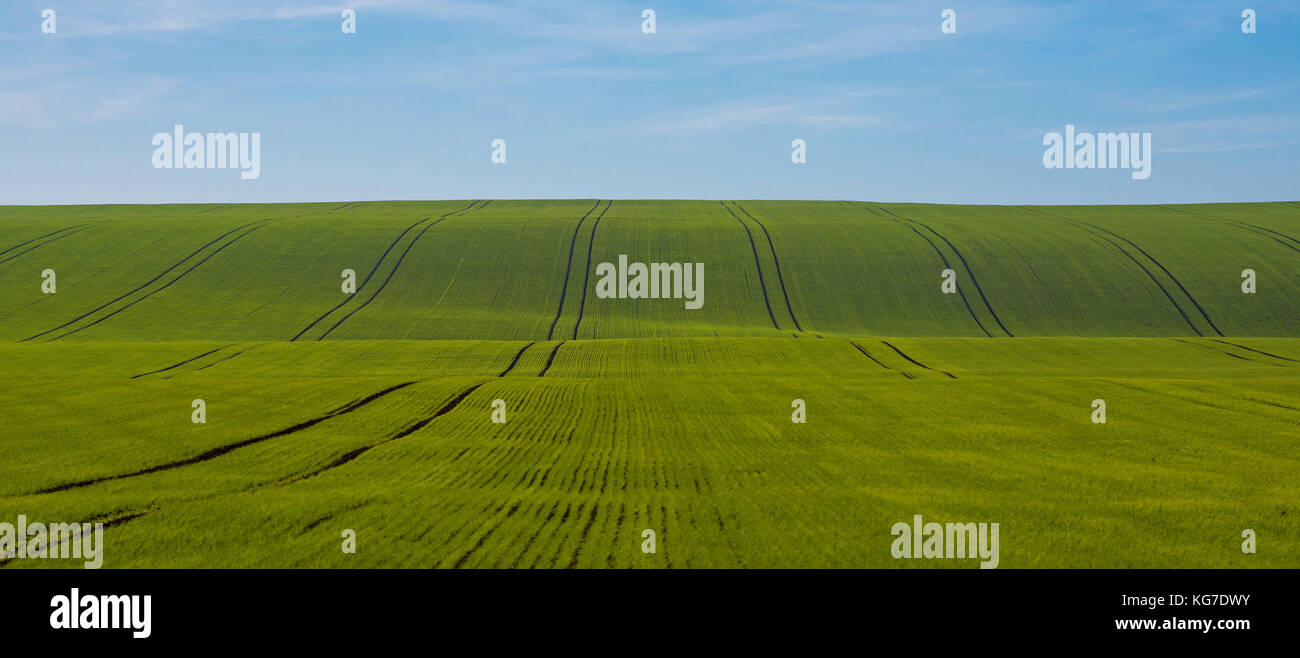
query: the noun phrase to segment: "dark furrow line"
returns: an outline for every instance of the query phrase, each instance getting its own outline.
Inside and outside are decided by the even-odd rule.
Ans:
[[[237,357],[248,351],[257,347],[257,345],[254,345],[224,357],[209,364],[204,365],[197,368],[191,372],[197,372],[214,366]]]
[[[1211,403],[1193,398],[1183,397],[1167,391],[1148,389],[1132,384],[1122,379],[1101,381],[1118,387],[1145,393],[1157,397],[1170,398],[1197,405],[1220,410],[1245,414],[1256,415],[1249,411]],[[1240,399],[1230,397],[1227,399]],[[1186,387],[1180,390],[1188,390]],[[1195,393],[1195,389],[1190,389]]]
[[[530,534],[524,546],[516,556],[508,568],[513,569],[518,568],[520,564],[541,532],[547,525],[554,516],[561,502],[557,501],[552,503],[547,515],[537,526],[537,531]],[[540,517],[542,511],[540,505],[538,510],[534,515],[535,518]]]
[[[746,564],[741,552],[737,548],[732,538],[732,534],[727,531],[722,514],[718,507],[712,507],[716,518],[718,527],[720,532],[725,539],[728,546],[735,556],[741,569],[746,569]]]
[[[597,217],[593,225],[588,249],[586,270],[584,274],[583,294],[581,300],[577,318],[575,322],[572,334],[572,339],[576,340],[578,336],[578,331],[582,320],[585,307],[585,302],[591,269],[592,252],[594,244],[594,240],[600,221],[606,213],[612,206],[613,200],[609,200],[606,206]]]
[[[1002,240],[1020,259],[1027,270],[1031,272],[1037,282],[1046,290],[1048,287],[1039,276],[1034,268],[1018,249],[1004,237],[998,236],[1000,240]]]
[[[426,232],[446,219],[451,215],[457,214],[453,212],[443,216],[423,227],[407,245],[384,280],[369,298],[358,306],[350,311],[324,332],[315,340],[322,341],[331,333],[352,316],[370,304],[382,292],[398,270],[409,252]],[[485,204],[474,210],[478,210],[487,205]],[[467,210],[456,212],[467,212]]]
[[[438,539],[441,540],[434,549],[435,553],[446,550],[464,533],[468,531],[471,533],[483,527],[482,519],[487,516],[495,515],[505,509],[506,502],[501,502],[494,510],[490,502],[484,505],[476,512],[464,515],[463,522],[456,524],[454,528]],[[435,525],[429,525],[416,536],[416,541],[423,542],[434,529]],[[436,564],[431,568],[436,568]],[[430,539],[426,541],[434,541]]]
[[[1181,306],[1148,268],[1121,246],[1113,240],[1095,231],[1085,227],[1090,225],[1061,216],[1033,210],[1021,206],[1020,208],[1032,214],[1038,214],[1064,221],[1108,243],[1141,269],[1166,297],[1197,336],[1204,337],[1203,333],[1193,324],[1190,318]]]
[[[1228,345],[1259,354],[1286,361],[1300,363],[1300,361],[1255,349],[1238,344],[1216,339],[1211,339],[1212,341]]]
[[[346,506],[339,510],[329,512],[306,525],[298,534],[299,536],[304,535],[308,532],[319,526],[325,522],[333,519],[340,513],[350,512],[365,506],[367,503],[359,503]]]
[[[470,524],[475,520],[488,513],[492,503],[485,505],[476,513],[465,515],[465,522],[450,530],[445,536],[441,537],[442,541],[436,549],[440,549],[447,546]],[[434,530],[435,526],[429,524],[416,536],[415,541],[424,542],[426,537]],[[503,507],[498,506],[498,511]]]
[[[572,512],[573,508],[573,502],[564,503],[564,512],[557,524],[558,528],[563,528]],[[560,503],[557,501],[553,506],[547,517],[543,522],[544,525],[549,523],[559,509]],[[551,553],[547,568],[555,568],[558,557],[558,553]],[[533,566],[537,567],[545,555],[543,554],[533,561]]]
[[[955,246],[952,242],[924,223],[908,218],[903,218],[909,221],[924,227],[937,237],[944,241],[953,251],[962,263],[964,268],[968,273],[981,299],[1000,328],[1010,337],[1014,337],[1014,334],[1007,329],[991,306],[983,292],[971,268],[960,251]],[[895,214],[883,207],[880,209],[889,214]]]
[[[887,370],[893,370],[885,364],[877,359],[864,348],[855,342],[849,339],[849,343],[874,362],[881,367]]]
[[[104,529],[118,526],[148,514],[155,510],[136,512],[100,521],[97,516],[80,522],[81,530],[78,536],[84,540],[85,536],[94,529],[94,523],[102,523]],[[47,555],[59,549],[63,544],[63,540],[51,546],[47,544],[44,548]],[[16,557],[0,559],[0,569],[19,559]],[[48,559],[46,558],[34,558],[29,555],[26,559]],[[20,541],[28,541],[24,536]]]
[[[481,548],[484,543],[502,524],[507,519],[514,515],[521,503],[515,502],[500,522],[488,528],[486,532],[481,535],[473,547],[458,559],[452,566],[453,569],[459,569],[469,558],[474,552]],[[502,508],[505,508],[503,503]]]
[[[956,377],[949,372],[932,368],[912,358],[890,343],[883,340],[880,342],[895,352],[900,356],[910,362],[924,369],[939,372],[951,378],[956,379]]]
[[[571,238],[571,243],[559,302],[556,315],[548,331],[547,340],[551,340],[557,323],[561,316],[567,293],[567,287],[570,275],[573,255],[576,244],[576,239],[584,220],[601,204],[599,199],[592,208],[588,210],[580,219],[575,228]]]
[[[1247,398],[1236,398],[1234,395],[1233,399],[1240,399],[1246,401],[1273,407],[1285,409],[1291,411],[1300,411],[1300,407],[1293,406],[1271,401],[1257,398],[1245,397]]]
[[[1117,238],[1127,243],[1136,249],[1150,260],[1164,272],[1178,287],[1187,297],[1214,331],[1222,337],[1224,335],[1209,317],[1208,313],[1172,273],[1167,268],[1138,245],[1125,237],[1102,227],[1080,220],[1074,220],[1104,232]]]
[[[0,264],[11,261],[48,244],[70,236],[85,230],[85,228],[79,228],[79,229],[67,232],[30,247],[7,258],[0,260]]]
[[[503,377],[515,367],[520,359],[523,353],[537,342],[535,341],[527,344],[516,353],[507,368],[502,371],[497,377]]]
[[[146,282],[122,295],[60,325],[24,339],[19,342],[26,342],[66,327],[99,311],[152,284],[202,251],[235,232],[255,224],[264,223],[272,220],[261,220],[248,223],[232,229],[203,245]]]
[[[566,568],[573,569],[577,567],[579,555],[582,548],[585,544],[599,511],[599,503],[592,502],[587,522],[584,526],[578,542],[574,549],[572,556]]]
[[[719,201],[720,205],[739,223],[746,232],[749,240],[755,261],[761,288],[767,310],[775,328],[780,331],[780,327],[775,318],[770,303],[762,274],[761,265],[752,233],[747,225],[723,202]]]
[[[189,268],[162,286],[155,289],[108,314],[103,316],[96,320],[51,339],[51,342],[79,332],[94,326],[124,311],[158,293],[168,288],[210,259],[251,233],[264,226],[255,226],[234,238],[205,256]]]
[[[384,441],[376,444],[364,446],[349,452],[343,455],[332,462],[316,470],[288,480],[284,481],[282,485],[287,485],[292,484],[315,477],[325,472],[342,466],[354,460],[371,449],[388,441]]]
[[[366,446],[362,446],[343,455],[329,463],[313,471],[283,482],[283,485],[288,485],[315,477],[331,469],[340,467],[355,459],[371,450],[381,446],[385,443],[409,436],[449,411],[453,410],[462,401],[487,382],[481,382],[465,390],[439,409],[437,413],[424,419],[419,420],[382,441]]]
[[[626,517],[626,502],[620,502],[618,516],[614,524],[614,531],[611,535],[612,543],[606,559],[606,567],[611,569],[616,566],[614,554],[617,553],[620,544],[619,535],[619,531],[623,528]]]
[[[232,452],[237,449],[304,430],[324,421],[353,411],[393,392],[414,384],[413,381],[389,387],[327,414],[301,422],[290,427],[266,434],[210,449],[192,457],[158,465],[123,474],[97,477],[38,490],[29,495],[40,495],[80,488],[104,482],[120,480],[164,471],[208,461]]]
[[[1231,225],[1235,225],[1239,228],[1246,227],[1254,232],[1265,232],[1271,235],[1264,235],[1293,251],[1300,252],[1295,246],[1282,241],[1278,237],[1286,238],[1300,246],[1300,240],[1290,235],[1261,226],[1238,220],[1203,214],[1182,210],[1159,204],[1158,208],[1199,218],[1216,220]]]
[[[541,370],[537,376],[542,378],[551,366],[559,349],[566,341],[562,341],[558,344],[557,344],[550,354],[545,365]]]
[[[421,429],[437,418],[453,410],[462,401],[486,382],[481,382],[470,387],[462,392],[452,399],[435,413],[405,428],[392,436],[389,440],[399,439],[409,435]]]
[[[854,341],[850,340],[848,342],[856,348],[863,354],[884,369],[892,371],[894,370],[873,356],[864,348]],[[904,371],[898,370],[900,374],[909,379],[915,379],[915,377]]]
[[[932,240],[913,227],[903,222],[897,217],[889,217],[880,214],[873,210],[868,206],[860,206],[865,209],[873,215],[885,219],[890,219],[896,222],[912,231],[919,237],[926,241],[940,257],[941,261],[946,269],[951,269],[950,265],[946,258],[946,255],[936,246]],[[965,294],[962,286],[958,285],[957,290],[958,294],[969,314],[983,332],[990,338],[993,336],[974,312]]]
[[[784,283],[782,271],[777,254],[775,250],[773,241],[769,233],[764,224],[755,217],[749,213],[734,200],[733,205],[758,225],[759,225],[767,239],[778,276],[778,280],[792,320],[799,332],[803,330],[793,311],[787,289]]]
[[[426,217],[409,226],[398,235],[390,244],[352,295],[348,295],[345,299],[324,313],[295,335],[289,342],[296,341],[305,333],[320,322],[356,297],[356,294],[362,291],[392,250],[406,234],[417,226],[430,220],[430,217]],[[443,215],[443,218],[455,212],[465,212],[479,202],[475,200],[464,209]]]
[[[1203,345],[1196,343],[1191,342],[1183,339],[1174,339],[1175,341],[1196,347],[1214,352],[1220,354],[1226,354],[1223,352],[1207,345]]]
[[[348,295],[345,299],[324,313],[291,338],[289,342],[294,342],[318,323],[346,304],[362,291],[391,251],[408,232],[420,224],[430,220],[430,217],[425,217],[403,230],[390,244],[352,295]]]
[[[159,369],[131,376],[130,379],[135,379],[149,375],[167,371],[197,360],[231,346],[232,344],[217,348],[166,367]]]
[[[87,226],[90,224],[84,223],[82,224],[74,225],[57,230],[25,241],[0,251],[0,256],[13,250],[41,239],[55,235],[76,228]]]

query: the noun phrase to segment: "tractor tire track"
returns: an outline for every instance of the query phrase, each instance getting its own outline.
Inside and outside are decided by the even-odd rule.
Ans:
[[[899,216],[881,206],[880,210],[891,215],[922,226],[947,244],[957,256],[970,277],[971,281],[984,304],[1000,328],[1011,338],[1015,335],[1007,329],[991,306],[968,263],[962,254],[952,242],[929,226],[916,220]]]
[[[406,228],[393,240],[380,257],[355,292],[314,320],[291,339],[290,343],[296,341],[310,329],[353,299],[357,293],[362,291],[392,250],[406,234],[419,225],[430,220],[430,217],[425,217]],[[479,202],[475,201],[465,208],[442,216],[443,218],[455,212],[466,212]]]
[[[66,537],[53,545],[47,544],[41,548],[45,555],[57,555],[64,542],[75,537],[84,540],[89,533],[93,532],[95,524],[101,523],[104,529],[118,526],[151,513],[157,510],[146,510],[148,511],[135,512],[106,518],[102,515],[94,517],[78,522],[81,529],[77,534]],[[16,556],[10,558],[0,559],[0,569],[19,559]],[[47,558],[28,555],[27,559],[45,559]],[[20,540],[26,542],[26,537]]]
[[[1219,410],[1254,416],[1257,415],[1249,411],[1216,404],[1193,398],[1184,397],[1168,391],[1144,388],[1123,380],[1103,380],[1104,382],[1118,387],[1136,391],[1158,397],[1168,398]],[[1180,390],[1187,390],[1186,386],[1180,385]],[[1227,399],[1240,399],[1230,397]]]
[[[897,216],[889,217],[879,214],[868,206],[863,206],[871,215],[885,219],[890,219],[914,232],[917,236],[925,240],[940,257],[945,269],[952,269],[945,255],[930,238],[921,233],[918,229],[903,222]],[[976,315],[965,294],[963,287],[959,285],[957,289],[958,294],[970,316],[987,336],[991,338],[993,335]]]
[[[421,429],[437,418],[448,413],[454,409],[466,398],[476,390],[487,382],[481,382],[471,386],[460,393],[449,401],[434,414],[414,423],[393,435],[390,440],[402,438],[411,434]]]
[[[254,345],[226,356],[211,363],[196,368],[191,372],[196,372],[215,366],[219,364],[233,359],[257,347],[257,345]]]
[[[244,447],[305,430],[324,421],[352,412],[396,391],[417,383],[411,381],[386,388],[328,413],[273,432],[210,449],[192,457],[157,465],[127,473],[93,478],[40,489],[29,495],[40,495],[77,489],[105,482],[120,480],[141,476],[209,461]]]
[[[859,351],[885,370],[893,371],[894,370],[873,356],[864,348],[854,341],[850,340],[848,342]],[[904,371],[898,370],[899,373],[908,379],[915,379],[915,377]]]
[[[0,265],[20,257],[41,247],[70,236],[85,230],[85,228],[79,228],[62,234],[30,247],[22,251],[0,260]]]
[[[1109,244],[1141,269],[1166,297],[1179,313],[1189,327],[1199,337],[1205,336],[1192,322],[1189,316],[1152,272],[1135,257],[1114,241],[1099,233],[1081,225],[1068,218],[1040,211],[1030,210],[1022,205],[1021,209],[1031,213],[1064,221]]]
[[[524,352],[537,343],[535,342],[530,342],[517,352],[510,363],[497,377],[504,377],[516,366]]]
[[[194,361],[215,353],[232,345],[232,344],[217,348],[203,353],[197,356],[189,358],[169,366],[159,369],[131,376],[130,379],[137,379],[146,376],[163,372],[168,371]]]
[[[1000,240],[1002,240],[1006,246],[1012,250],[1022,262],[1024,266],[1032,275],[1042,288],[1047,289],[1048,287],[1038,274],[1030,263],[1016,247],[1002,236],[998,236]]]
[[[1108,230],[1090,223],[1027,208],[1021,206],[1025,211],[1064,221],[1109,243],[1140,268],[1157,286],[1196,334],[1201,337],[1205,335],[1192,322],[1190,317],[1149,269],[1120,245],[1098,231],[1122,240],[1130,245],[1161,269],[1182,291],[1199,311],[1213,330],[1220,336],[1225,336],[1214,324],[1204,310],[1173,275],[1162,265],[1140,247],[1126,238]]]
[[[803,330],[793,311],[787,289],[784,283],[782,271],[777,254],[775,250],[773,241],[769,233],[764,224],[755,217],[749,213],[734,200],[733,205],[758,225],[762,230],[767,239],[774,262],[776,271],[778,275],[778,279],[790,316],[798,331],[803,331]]]
[[[759,258],[756,246],[749,227],[723,202],[719,201],[720,205],[739,223],[746,232],[749,240],[754,257],[759,280],[766,307],[774,327],[780,331],[780,327],[775,318],[771,306],[766,287],[762,274],[761,264]]]
[[[322,341],[331,333],[351,317],[374,301],[391,280],[398,270],[409,252],[427,231],[436,226],[456,212],[452,212],[445,215],[423,227],[407,245],[384,280],[368,299],[346,314],[315,340]],[[486,204],[474,210],[481,210]],[[468,207],[466,210],[457,212],[468,212]]]
[[[601,204],[598,199],[593,208],[588,210],[580,219],[575,228],[571,238],[571,243],[559,302],[556,315],[548,331],[546,340],[551,340],[554,333],[555,327],[561,316],[566,297],[574,250],[576,245],[576,238],[585,219]]]
[[[265,226],[260,224],[240,234],[211,252],[186,270],[165,284],[105,315],[96,320],[51,339],[52,342],[97,325],[109,319],[156,294],[168,288],[210,259],[248,235]]]
[[[1174,339],[1178,342],[1204,349],[1233,358],[1261,364],[1268,365],[1275,367],[1287,367],[1285,365],[1245,357],[1206,345],[1202,345],[1181,339]]]
[[[537,376],[542,378],[550,368],[560,348],[566,341],[562,341],[558,344],[557,344],[550,354],[544,366]]]
[[[1083,224],[1113,236],[1129,244],[1161,269],[1178,287],[1195,307],[1210,326],[1220,337],[1225,336],[1214,323],[1206,311],[1175,276],[1161,263],[1135,243],[1121,235],[1109,230],[1081,220],[1076,220]]]
[[[1300,361],[1293,359],[1258,350],[1238,344],[1216,339],[1210,339],[1214,342],[1229,345],[1255,353],[1277,359],[1295,363],[1300,363]]]
[[[606,213],[612,206],[613,200],[609,200],[606,206],[597,217],[593,225],[587,256],[587,264],[584,276],[583,293],[580,303],[577,318],[575,322],[572,334],[572,339],[577,340],[579,328],[582,320],[585,307],[585,302],[591,269],[591,263],[594,240],[600,221]]]
[[[1293,245],[1278,239],[1279,237],[1284,238],[1300,246],[1300,240],[1290,235],[1261,226],[1237,220],[1211,215],[1207,215],[1178,209],[1160,204],[1160,209],[1205,219],[1209,219],[1261,234],[1269,238],[1287,248],[1300,253],[1300,249]]]
[[[84,223],[82,224],[74,225],[57,230],[25,241],[0,251],[0,256],[1,256],[13,250],[41,239],[55,235],[76,228],[84,227],[91,225],[88,223]]]
[[[939,372],[953,379],[957,379],[957,377],[949,372],[932,368],[912,358],[890,343],[886,341],[882,340],[881,343],[888,347],[904,359],[924,369]]]
[[[277,484],[284,486],[312,478],[330,470],[346,465],[372,449],[398,439],[406,437],[424,427],[437,418],[451,411],[470,394],[487,382],[481,382],[470,387],[453,398],[434,414],[408,426],[389,437],[376,443],[360,447],[344,454],[328,464],[313,471],[294,477],[283,480]]]
[[[261,220],[248,223],[232,229],[203,245],[146,282],[135,288],[63,324],[24,339],[19,342],[26,342],[67,327],[133,294],[154,283],[204,250],[235,232],[256,224],[263,225],[271,220]]]

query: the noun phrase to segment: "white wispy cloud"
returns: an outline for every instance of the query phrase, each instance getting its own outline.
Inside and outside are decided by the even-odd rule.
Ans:
[[[708,133],[775,124],[796,125],[828,129],[858,126],[873,126],[885,123],[881,118],[855,110],[850,105],[848,95],[793,102],[776,102],[758,99],[725,103],[645,117],[607,129],[603,134],[644,135],[685,139]]]
[[[1107,105],[1124,111],[1155,114],[1176,112],[1209,106],[1247,103],[1274,96],[1300,86],[1300,81],[1284,85],[1205,91],[1188,92],[1176,90],[1152,90],[1135,94],[1128,94],[1110,99]]]

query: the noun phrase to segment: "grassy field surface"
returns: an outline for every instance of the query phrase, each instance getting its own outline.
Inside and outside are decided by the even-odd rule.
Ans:
[[[840,202],[591,200],[0,208],[0,521],[105,521],[105,567],[836,567],[975,568],[972,560],[894,560],[889,527],[920,513],[928,521],[1000,523],[1000,567],[1300,567],[1300,205],[1293,203],[1116,207],[958,206]],[[705,306],[686,310],[681,300],[599,299],[594,268],[622,254],[632,261],[705,263]],[[80,567],[76,560],[8,560],[2,568]],[[1241,532],[1249,527],[1260,537],[1258,554],[1241,552]],[[343,268],[357,272],[357,293],[340,292]],[[357,531],[356,554],[339,550],[343,529]],[[958,294],[940,292],[944,269],[955,271]],[[790,422],[794,399],[807,402],[807,423]],[[643,529],[657,532],[657,553],[641,552]],[[207,423],[190,422],[194,399],[206,401]],[[1107,423],[1091,422],[1094,399],[1106,400]],[[46,268],[57,272],[57,293],[41,292]],[[1244,269],[1256,272],[1257,293],[1241,292]],[[504,401],[508,422],[492,423],[493,400]]]

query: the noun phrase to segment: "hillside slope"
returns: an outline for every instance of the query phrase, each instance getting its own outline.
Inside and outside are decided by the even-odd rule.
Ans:
[[[517,340],[693,336],[779,336],[823,334],[934,336],[1297,336],[1300,329],[1300,207],[1293,203],[1184,206],[1011,207],[833,202],[572,200],[0,208],[0,340],[191,340],[484,339]],[[688,311],[681,300],[597,299],[595,267],[622,255],[632,262],[705,263],[704,308]],[[344,268],[357,272],[359,291],[346,297],[339,288]],[[57,272],[58,294],[41,294],[41,272],[48,268]],[[940,293],[940,271],[955,271],[958,294]],[[1241,272],[1257,272],[1258,293],[1241,293]]]

